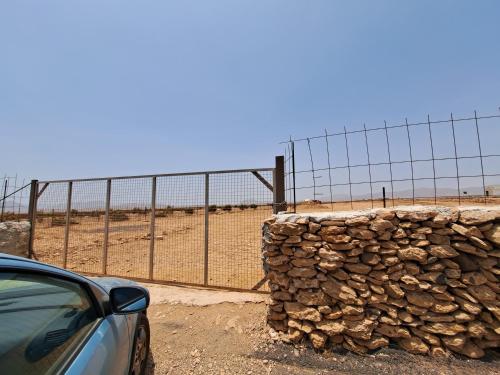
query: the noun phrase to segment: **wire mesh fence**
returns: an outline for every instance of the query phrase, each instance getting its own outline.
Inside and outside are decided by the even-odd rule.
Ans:
[[[500,155],[498,151],[498,140],[500,136],[500,115],[478,116],[475,111],[472,117],[454,118],[453,114],[446,120],[431,120],[429,116],[422,122],[391,125],[384,122],[383,126],[368,128],[364,125],[360,129],[329,133],[326,128],[323,135],[285,141],[285,175],[287,200],[293,203],[292,210],[302,209],[337,210],[369,208],[402,204],[441,204],[445,205],[476,204],[498,204],[500,200]]]
[[[274,192],[274,168],[222,171],[114,178],[38,182],[34,224],[33,255],[39,260],[83,273],[111,275],[146,280],[239,289],[253,289],[264,277],[260,256],[261,222],[273,212]]]
[[[0,180],[0,222],[5,221],[19,221],[27,218],[29,201],[29,180],[26,184],[26,179],[22,179],[16,175],[12,176],[4,175]]]

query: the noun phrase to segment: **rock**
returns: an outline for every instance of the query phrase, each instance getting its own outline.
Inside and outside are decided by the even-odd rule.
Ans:
[[[309,222],[308,226],[309,232],[314,234],[319,230],[321,229],[321,225],[317,223],[311,222]]]
[[[272,266],[277,266],[282,265],[288,263],[289,259],[289,257],[285,255],[278,255],[280,256],[268,257],[267,261],[267,265],[268,264]]]
[[[348,350],[354,352],[358,354],[364,354],[367,352],[367,348],[361,345],[358,345],[351,337],[347,336],[343,336],[344,340],[342,344],[343,347]]]
[[[498,211],[478,210],[469,210],[467,211],[463,211],[460,213],[459,220],[460,223],[468,225],[480,225],[486,223],[490,221],[494,221],[499,215]]]
[[[472,337],[477,338],[481,338],[487,334],[487,329],[485,324],[479,321],[468,322],[470,323],[467,326],[467,331],[469,336]]]
[[[448,354],[442,347],[438,346],[433,346],[430,353],[432,357],[439,358],[446,358],[449,356]]]
[[[300,279],[294,278],[293,281],[293,286],[297,289],[320,288],[319,287],[319,281],[317,278],[311,279]]]
[[[298,236],[305,232],[306,229],[305,226],[294,223],[286,222],[284,223],[275,223],[270,225],[269,228],[272,233],[280,235],[294,236]]]
[[[470,291],[470,293],[480,301],[495,301],[496,297],[496,293],[490,288],[486,285],[473,285],[475,286],[470,286],[468,290]]]
[[[314,331],[309,334],[309,340],[310,338],[312,344],[315,349],[320,349],[324,347],[326,343],[327,339],[327,335],[320,331]]]
[[[303,332],[297,329],[293,328],[289,328],[288,331],[288,339],[292,342],[296,343],[300,341],[303,338],[304,334]]]
[[[375,326],[375,322],[369,319],[365,319],[357,321],[344,321],[345,326],[344,333],[354,338],[365,339],[370,339],[373,330]]]
[[[355,227],[351,227],[353,228],[349,228],[347,232],[351,237],[363,240],[369,240],[375,237],[375,233],[374,232],[367,229],[362,229]]]
[[[370,224],[369,229],[376,232],[381,232],[387,230],[393,229],[395,227],[394,226],[391,221],[382,219],[374,219]]]
[[[462,334],[458,334],[458,335],[446,337],[442,337],[442,340],[446,347],[456,352],[461,350],[464,346],[466,342],[466,336]]]
[[[300,320],[307,320],[315,322],[321,322],[321,315],[318,310],[315,309],[296,302],[285,302],[284,307],[289,317]]]
[[[344,268],[351,272],[355,273],[364,274],[368,274],[371,270],[372,268],[369,266],[365,264],[361,263],[353,263],[351,264],[349,263],[344,265]]]
[[[432,245],[430,246],[429,247],[429,253],[433,256],[435,256],[439,258],[452,258],[457,256],[460,254],[454,249],[448,245]]]
[[[470,341],[467,341],[462,349],[459,353],[464,355],[470,358],[477,359],[483,357],[485,354],[483,350],[481,348]]]
[[[379,263],[381,259],[380,256],[374,253],[363,253],[361,257],[361,261],[366,264],[371,265],[375,265]]]
[[[403,220],[407,220],[411,222],[417,222],[429,220],[431,218],[437,215],[437,212],[433,212],[425,210],[418,210],[418,206],[416,206],[410,210],[408,210],[400,209],[396,210],[396,215],[399,219]]]
[[[322,237],[311,233],[305,233],[301,236],[306,240],[313,241],[321,241],[322,239]]]
[[[454,248],[460,251],[470,254],[478,256],[483,258],[487,258],[488,257],[487,253],[483,250],[479,249],[476,247],[465,242],[453,242],[452,245]]]
[[[400,249],[398,251],[398,256],[401,260],[405,261],[409,260],[413,260],[417,261],[421,263],[425,263],[427,260],[427,252],[424,250],[420,248],[414,247],[406,247],[408,248]]]
[[[384,324],[382,324],[384,323],[380,324],[376,327],[375,331],[385,336],[392,338],[409,338],[411,337],[410,333],[406,328]]]
[[[293,277],[300,277],[309,278],[313,277],[318,273],[312,268],[293,267],[295,268],[293,268],[287,272],[288,276]]]
[[[283,291],[274,291],[276,292],[272,292],[271,295],[272,299],[279,301],[291,301],[291,294],[287,292]]]
[[[389,282],[383,286],[386,292],[389,296],[397,299],[402,298],[404,297],[405,293],[401,288],[398,283],[393,282]]]
[[[407,292],[406,295],[407,300],[414,305],[421,307],[428,308],[434,305],[435,301],[435,299],[430,294],[422,292]]]
[[[500,246],[500,224],[494,224],[491,229],[488,230],[484,232],[484,236],[490,241],[499,246]]]
[[[320,290],[318,290],[314,292],[309,292],[304,290],[300,290],[297,294],[296,298],[297,302],[301,303],[304,305],[309,306],[328,305],[329,303],[328,299],[324,292]]]
[[[427,237],[428,240],[432,243],[436,245],[449,245],[450,243],[450,237],[448,236],[444,236],[436,234],[429,234]]]
[[[324,248],[320,248],[318,251],[318,256],[323,259],[326,259],[327,261],[338,262],[342,262],[346,259],[346,255],[341,252],[333,250],[328,250]]]
[[[408,338],[404,338],[398,341],[398,344],[405,350],[411,353],[416,354],[427,354],[429,351],[429,346],[422,341],[419,337],[412,337]]]
[[[457,334],[465,332],[466,328],[462,325],[457,323],[435,322],[431,322],[419,328],[424,331],[436,334],[444,335],[449,336],[453,336]]]
[[[454,260],[458,265],[458,269],[460,269],[465,272],[476,271],[480,269],[479,263],[474,259],[470,256],[464,253],[460,253],[458,257],[454,258]]]
[[[464,284],[468,285],[472,285],[476,286],[485,284],[488,280],[482,273],[476,272],[469,272],[464,274],[463,274],[461,279]]]
[[[332,226],[328,226],[326,227],[322,227],[319,233],[319,235],[323,237],[326,236],[331,236],[343,234],[348,229],[345,227]]]
[[[389,345],[389,341],[386,337],[382,336],[377,336],[373,335],[372,338],[371,338],[367,340],[355,339],[355,342],[362,346],[363,346],[370,350],[374,350],[380,348],[385,347]]]
[[[31,223],[27,221],[6,221],[4,222],[0,222],[0,252],[22,257],[28,257],[28,246]]]
[[[436,312],[434,313],[447,314],[456,311],[459,307],[460,306],[452,302],[442,301],[436,301],[432,307],[431,305],[431,311]]]
[[[360,216],[345,220],[345,225],[350,226],[354,226],[365,225],[369,223],[370,223],[370,219],[366,216]]]
[[[297,268],[304,267],[310,267],[320,262],[316,259],[312,258],[295,258],[297,259],[293,259],[292,262],[291,262],[294,267],[299,267]]]
[[[421,338],[431,345],[438,346],[442,343],[440,343],[440,338],[437,336],[414,327],[411,327],[411,332],[415,335]]]
[[[493,249],[493,246],[489,243],[481,239],[474,236],[470,236],[472,237],[469,237],[469,241],[470,241],[477,247],[484,250],[489,251]]]
[[[315,324],[316,328],[327,334],[328,336],[332,336],[340,334],[344,332],[345,326],[343,321],[339,320],[324,320]]]

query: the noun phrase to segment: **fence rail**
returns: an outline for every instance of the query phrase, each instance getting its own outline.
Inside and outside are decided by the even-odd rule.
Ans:
[[[284,157],[276,157],[276,167],[135,176],[35,181],[32,207],[33,255],[39,260],[83,273],[118,276],[142,280],[247,290],[259,289],[264,275],[260,256],[261,236],[260,229],[262,221],[272,213],[284,209]]]
[[[452,113],[449,119],[432,121],[428,115],[426,122],[409,123],[407,119],[403,124],[389,126],[385,121],[383,126],[353,130],[330,133],[326,130],[321,135],[284,141],[286,170],[285,175],[287,197],[296,212],[298,202],[327,203],[330,209],[334,209],[335,203],[344,208],[350,208],[402,203],[460,204],[465,201],[486,204],[500,202],[500,160],[497,142],[500,136],[499,115],[479,116],[475,111],[473,116],[455,119]],[[387,188],[390,198],[381,195]]]

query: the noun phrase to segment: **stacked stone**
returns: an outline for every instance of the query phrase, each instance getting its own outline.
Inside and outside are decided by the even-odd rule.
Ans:
[[[274,330],[285,332],[290,341],[297,342],[307,337],[316,349],[340,345],[351,351],[362,353],[396,343],[402,348],[413,353],[446,356],[452,351],[473,358],[483,357],[484,349],[500,347],[500,260],[500,208],[456,208],[415,206],[365,211],[322,214],[280,214],[266,221],[263,226],[263,257],[271,291],[267,322]]]

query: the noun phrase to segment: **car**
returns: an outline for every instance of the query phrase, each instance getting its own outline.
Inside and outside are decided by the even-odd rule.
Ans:
[[[88,278],[67,270],[32,260],[0,253],[0,374],[16,375],[47,374],[89,375],[100,374],[124,374],[141,375],[145,373],[149,354],[150,331],[147,314],[150,299],[148,290],[129,280],[108,277]]]

